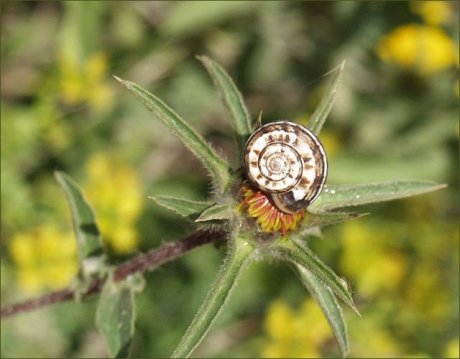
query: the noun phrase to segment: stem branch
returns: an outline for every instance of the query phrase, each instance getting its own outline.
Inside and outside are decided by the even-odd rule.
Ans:
[[[198,231],[183,239],[163,245],[146,253],[141,254],[121,264],[115,269],[114,276],[114,281],[120,281],[135,273],[142,273],[146,271],[151,271],[165,263],[175,260],[194,248],[222,239],[224,236],[224,232]],[[75,291],[70,288],[50,292],[39,297],[12,304],[1,308],[0,315],[1,319],[38,309],[43,307],[73,299]],[[88,289],[83,295],[84,299],[100,291],[106,279],[96,279],[91,284]]]

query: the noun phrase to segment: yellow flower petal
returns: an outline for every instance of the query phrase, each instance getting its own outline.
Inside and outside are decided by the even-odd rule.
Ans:
[[[24,265],[32,263],[35,261],[35,251],[34,242],[32,238],[26,234],[19,234],[14,236],[10,243],[9,247],[9,251],[13,261],[20,265]]]
[[[106,57],[103,53],[99,52],[94,54],[90,56],[85,64],[84,69],[85,73],[91,81],[95,81],[99,80],[104,77],[107,71],[107,61]]]
[[[133,227],[125,225],[126,226],[120,226],[117,230],[116,234],[111,238],[109,238],[110,244],[114,250],[118,253],[122,254],[126,254],[131,253],[137,249],[138,245],[138,237],[137,233]]]
[[[46,266],[46,270],[44,272],[44,276],[46,285],[53,289],[59,289],[68,286],[77,273],[77,263],[72,261],[60,261],[62,262],[51,263]]]
[[[294,320],[294,314],[289,306],[285,303],[281,301],[274,301],[269,307],[265,321],[264,325],[267,332],[274,339],[283,341],[287,341],[291,335],[291,325]]]
[[[452,339],[448,344],[445,349],[444,353],[444,357],[447,358],[459,358],[460,356],[460,342],[459,338],[455,339]]]
[[[427,24],[436,26],[437,25],[441,25],[450,21],[455,10],[452,6],[450,1],[438,1],[411,1],[410,6],[411,10],[415,13],[419,14]]]
[[[376,51],[378,55],[383,61],[395,63],[406,69],[412,69],[423,75],[429,75],[434,74],[447,68],[458,64],[458,51],[456,43],[440,28],[414,24],[409,24],[398,27],[379,41]]]

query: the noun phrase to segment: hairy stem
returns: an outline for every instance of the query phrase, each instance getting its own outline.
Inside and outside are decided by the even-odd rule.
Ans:
[[[234,242],[230,244],[231,248],[213,286],[203,301],[191,324],[188,328],[177,347],[172,355],[173,358],[188,358],[194,350],[204,338],[215,320],[227,302],[233,289],[234,289],[242,272],[252,260],[251,255],[255,249],[243,238],[238,236],[230,240]]]
[[[182,239],[168,244],[139,255],[121,264],[115,269],[114,276],[114,281],[120,281],[135,273],[142,273],[146,271],[151,271],[165,263],[175,260],[194,248],[222,239],[226,233],[220,231],[216,232],[206,231],[198,231]],[[50,305],[70,300],[74,298],[74,290],[70,288],[51,292],[39,297],[12,304],[1,308],[0,317],[2,319],[41,308]],[[106,279],[97,279],[92,282],[87,291],[83,295],[84,299],[100,291]]]

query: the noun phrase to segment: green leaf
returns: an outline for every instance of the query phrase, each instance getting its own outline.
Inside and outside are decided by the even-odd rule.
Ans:
[[[316,201],[309,206],[309,210],[315,212],[319,212],[341,208],[386,201],[407,197],[430,192],[438,190],[447,187],[443,184],[438,184],[428,181],[390,181],[386,182],[352,185],[328,186],[323,191]]]
[[[218,220],[226,220],[232,218],[233,215],[235,211],[235,207],[231,206],[232,205],[224,204],[222,205],[218,204],[220,205],[215,205],[203,211],[199,217],[194,221],[196,222],[200,222]]]
[[[143,103],[154,115],[173,131],[183,143],[202,163],[209,171],[213,179],[214,184],[219,192],[223,192],[227,187],[230,181],[229,168],[228,164],[189,124],[157,97],[135,83],[121,79],[115,76],[115,78]]]
[[[242,155],[246,141],[252,131],[251,119],[241,94],[231,78],[223,68],[215,61],[205,56],[198,56],[197,58],[202,62],[212,79],[214,84],[219,91],[220,95],[230,114],[232,119],[239,146],[239,153]]]
[[[101,240],[94,213],[91,207],[85,198],[81,189],[69,176],[61,172],[55,172],[55,176],[58,183],[64,191],[71,209],[73,225],[77,240],[79,255],[80,267],[84,278],[87,278],[93,274],[101,272],[105,264],[104,246]]]
[[[333,105],[338,88],[339,88],[344,69],[345,61],[343,61],[335,71],[335,73],[327,90],[320,103],[312,115],[308,124],[308,126],[315,134],[319,134]]]
[[[361,214],[353,212],[331,212],[329,213],[325,212],[316,214],[307,212],[306,216],[302,225],[302,229],[310,229],[314,227],[322,227],[341,222],[343,222],[359,218],[368,214]]]
[[[379,157],[368,155],[354,156],[344,153],[335,155],[330,164],[331,171],[327,174],[329,183],[368,183],[388,181],[394,181],[396,177],[400,181],[411,181],[418,178],[435,182],[443,180],[443,173],[449,170],[451,163],[447,154],[447,149],[436,147],[430,147],[414,155],[402,157],[391,157],[385,156]]]
[[[296,264],[295,266],[302,282],[315,300],[321,308],[330,325],[335,337],[342,355],[342,357],[346,357],[349,351],[349,347],[347,329],[342,313],[342,311],[338,302],[330,288],[312,272],[300,264]]]
[[[173,358],[180,358],[189,357],[193,351],[200,343],[207,333],[220,312],[227,303],[231,293],[235,287],[242,272],[250,263],[253,259],[252,255],[254,248],[243,238],[237,237],[232,239],[231,238],[233,247],[226,259],[219,272],[217,279],[201,305],[192,322],[172,355]]]
[[[354,303],[346,281],[339,277],[313,253],[310,249],[291,240],[281,240],[272,246],[272,254],[290,262],[295,265],[300,265],[307,268],[319,277],[332,291],[358,314],[359,313]]]
[[[177,213],[182,216],[187,217],[194,215],[198,215],[206,209],[210,207],[213,203],[209,201],[198,201],[180,198],[169,196],[157,195],[159,196],[149,196],[150,199],[154,200],[157,204],[161,206]]]
[[[344,222],[357,219],[367,215],[367,213],[345,212],[325,212],[317,213],[307,212],[305,218],[300,226],[299,230],[289,235],[289,238],[300,240],[302,241],[311,236],[322,237],[321,231],[321,227],[323,227],[337,223]]]
[[[100,332],[105,338],[110,357],[117,358],[128,357],[130,345],[132,339],[134,335],[135,307],[134,300],[134,292],[127,283],[115,283],[109,278],[106,282],[101,293],[98,304],[96,316],[96,324]]]

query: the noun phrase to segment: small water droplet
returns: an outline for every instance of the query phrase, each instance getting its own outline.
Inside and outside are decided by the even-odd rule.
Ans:
[[[360,195],[356,195],[356,199],[359,199],[360,197]]]
[[[331,195],[332,194],[335,194],[337,192],[334,190],[330,190]]]

